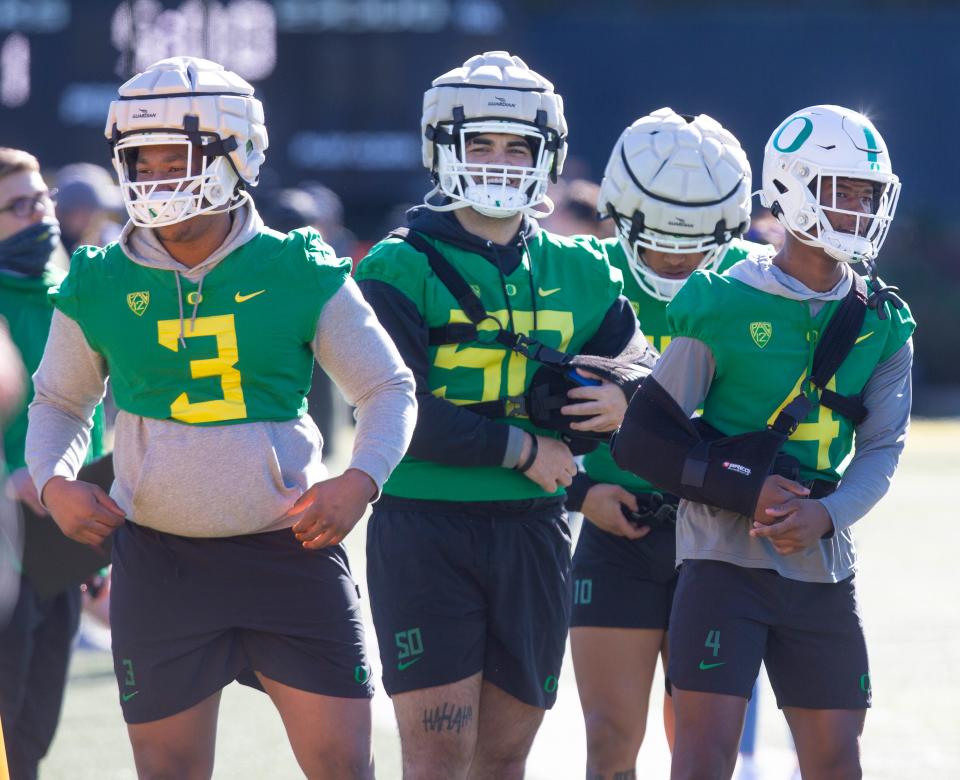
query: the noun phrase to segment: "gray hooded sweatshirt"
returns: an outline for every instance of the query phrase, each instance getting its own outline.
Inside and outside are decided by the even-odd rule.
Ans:
[[[133,522],[164,532],[193,537],[221,537],[277,530],[293,523],[284,515],[307,488],[329,476],[322,460],[322,437],[310,416],[278,422],[255,422],[217,426],[192,426],[169,420],[147,418],[120,410],[117,414],[114,447],[115,480],[110,494]],[[405,453],[414,428],[417,412],[412,375],[350,277],[322,308],[312,346],[315,357],[356,410],[357,427],[350,467],[368,474],[379,489]],[[77,322],[56,310],[41,364],[34,376],[35,396],[30,406],[26,458],[32,478],[40,491],[54,475],[74,479],[87,451],[92,413],[104,394],[109,369],[102,355],[92,350]],[[171,257],[152,230],[126,225],[119,240],[123,252],[135,263],[200,281],[209,271],[264,228],[250,199],[236,211],[232,227],[222,246],[196,267],[188,268]]]

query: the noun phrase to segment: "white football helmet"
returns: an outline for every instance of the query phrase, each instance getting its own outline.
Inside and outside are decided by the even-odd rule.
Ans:
[[[247,196],[243,187],[256,185],[268,142],[261,101],[253,97],[253,86],[215,62],[186,56],[158,60],[119,88],[119,98],[111,103],[105,131],[112,148],[124,204],[133,223],[142,227],[159,227],[174,224],[204,213],[227,211],[242,205]],[[182,145],[186,152],[186,169],[183,176],[140,183],[136,179],[137,150],[150,145]]]
[[[440,211],[471,207],[488,217],[505,218],[520,212],[534,216],[545,216],[552,212],[553,204],[546,194],[549,180],[555,181],[563,166],[567,131],[562,100],[549,81],[530,69],[520,58],[503,51],[494,51],[471,57],[464,64],[433,80],[433,87],[425,92],[422,122],[423,165],[431,172],[436,186],[425,196],[425,206]],[[531,143],[534,160],[532,167],[466,163],[466,139],[480,133],[501,133],[518,135]],[[430,202],[437,193],[446,196],[449,202],[442,205]],[[542,203],[545,210],[535,210]]]
[[[718,265],[729,242],[743,234],[749,226],[751,175],[750,163],[736,138],[708,115],[686,118],[665,107],[637,120],[623,132],[614,147],[601,184],[598,211],[613,218],[633,274],[643,290],[658,300],[671,301],[686,279],[670,279],[657,275],[644,261],[644,249],[676,254],[705,253],[699,268],[712,269]]]
[[[877,255],[887,235],[899,199],[900,185],[898,177],[893,174],[886,144],[870,120],[862,114],[839,106],[820,105],[794,112],[775,130],[765,147],[760,200],[799,242],[821,248],[831,257],[841,262],[872,261]],[[836,202],[837,178],[862,180],[874,184],[873,213],[869,214],[838,208]],[[835,229],[829,218],[831,214],[855,217],[853,233]],[[831,204],[821,204],[824,180],[830,180],[833,196]]]

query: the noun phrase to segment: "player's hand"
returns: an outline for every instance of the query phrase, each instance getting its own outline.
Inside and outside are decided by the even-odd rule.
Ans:
[[[809,489],[794,481],[780,475],[770,475],[765,480],[754,513],[754,522],[766,525],[770,525],[779,522],[780,517],[767,514],[766,510],[774,506],[778,506],[795,497],[803,498],[809,495]]]
[[[627,520],[622,511],[624,505],[633,512],[638,511],[638,503],[635,495],[621,486],[612,484],[595,484],[587,491],[581,510],[585,517],[603,531],[630,539],[641,539],[651,531],[649,526],[638,527]]]
[[[376,495],[377,487],[371,477],[357,469],[348,469],[341,475],[315,484],[305,491],[284,517],[296,519],[290,530],[306,549],[318,549],[338,544],[346,537],[363,515],[369,502]]]
[[[584,377],[601,381],[600,385],[582,386],[568,390],[567,397],[579,402],[566,405],[561,408],[561,413],[570,416],[588,416],[588,420],[572,422],[570,427],[574,430],[596,432],[612,432],[621,425],[627,406],[627,400],[622,389],[617,385],[583,369],[577,369],[577,373]]]
[[[773,526],[756,522],[750,532],[752,537],[769,539],[778,553],[786,555],[801,551],[817,543],[823,535],[833,529],[833,523],[828,511],[820,501],[803,498],[793,498],[779,505],[766,509],[769,518],[775,518]]]
[[[61,530],[67,537],[79,542],[97,546],[124,523],[125,513],[102,488],[93,484],[76,480],[68,480],[61,476],[55,476],[48,481],[43,489],[43,497],[51,515]]]
[[[26,467],[22,467],[10,473],[6,487],[6,492],[9,497],[27,505],[33,513],[39,516],[47,516],[48,512],[41,503],[38,493]]]
[[[544,436],[537,436],[538,444],[538,451],[535,461],[523,475],[540,486],[545,492],[554,493],[560,486],[568,487],[576,474],[577,468],[572,455],[566,444],[560,440]],[[521,464],[528,457],[531,444],[529,438],[525,443],[520,460]]]

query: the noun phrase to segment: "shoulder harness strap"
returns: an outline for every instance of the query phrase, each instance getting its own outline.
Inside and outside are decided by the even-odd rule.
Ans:
[[[868,292],[866,284],[861,276],[854,274],[850,290],[831,318],[814,353],[811,381],[820,391],[819,403],[848,418],[858,425],[866,418],[867,412],[859,396],[843,396],[825,387],[833,377],[854,346],[865,319],[868,303]],[[770,427],[790,437],[815,404],[801,393],[787,404]]]
[[[453,323],[429,330],[429,343],[433,346],[444,344],[456,344],[476,340],[477,336],[477,324],[489,317],[480,299],[447,259],[429,242],[419,233],[406,227],[402,227],[389,232],[388,237],[400,238],[425,256],[432,270],[454,297],[471,323]]]

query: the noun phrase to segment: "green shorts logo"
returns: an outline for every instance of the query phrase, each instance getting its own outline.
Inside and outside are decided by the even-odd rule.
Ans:
[[[871,693],[871,683],[869,673],[865,673],[860,676],[859,681],[860,690],[866,693]]]
[[[359,684],[364,684],[370,679],[370,669],[363,665],[356,665],[354,672],[354,680]]]
[[[548,693],[552,693],[556,691],[558,687],[558,679],[555,675],[551,675],[546,678],[543,688]]]
[[[420,628],[413,628],[406,631],[397,632],[395,635],[395,643],[398,649],[398,662],[397,667],[399,671],[403,671],[422,659],[424,651]]]

